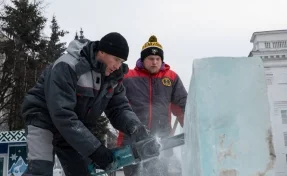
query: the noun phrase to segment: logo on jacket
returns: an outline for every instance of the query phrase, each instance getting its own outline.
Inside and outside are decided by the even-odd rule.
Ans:
[[[162,82],[164,86],[168,86],[168,87],[172,85],[171,80],[168,78],[164,78],[163,77]]]

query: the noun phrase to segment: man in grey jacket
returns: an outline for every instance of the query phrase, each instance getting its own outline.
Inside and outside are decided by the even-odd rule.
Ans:
[[[125,89],[122,83],[123,76],[128,70],[127,65],[122,63],[128,59],[129,47],[127,41],[121,34],[113,32],[106,35],[99,41],[81,41],[75,40],[70,43],[67,49],[67,53],[62,56],[44,70],[35,86],[27,92],[22,105],[22,115],[25,121],[26,126],[28,157],[28,168],[23,176],[45,176],[52,176],[52,172],[54,163],[54,154],[56,153],[63,167],[66,176],[84,176],[89,175],[87,168],[90,160],[100,167],[98,168],[105,169],[113,160],[112,153],[90,132],[89,128],[96,122],[98,117],[104,112],[107,116],[114,127],[120,131],[130,136],[136,141],[141,140],[149,136],[145,127],[141,123],[131,108],[125,95]]]

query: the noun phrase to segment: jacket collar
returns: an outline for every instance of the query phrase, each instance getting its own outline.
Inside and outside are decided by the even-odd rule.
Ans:
[[[89,42],[85,45],[81,51],[81,56],[82,56],[89,62],[91,69],[101,73],[101,74],[105,79],[106,80],[115,80],[117,81],[123,79],[125,73],[126,74],[128,71],[128,65],[123,63],[119,69],[113,72],[113,73],[106,77],[105,75],[106,65],[98,60],[96,59],[96,55],[99,50],[98,48],[99,46],[99,41],[95,41],[93,42]]]

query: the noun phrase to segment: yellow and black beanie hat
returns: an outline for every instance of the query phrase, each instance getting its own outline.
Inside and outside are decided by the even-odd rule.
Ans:
[[[161,44],[157,42],[157,40],[156,36],[152,35],[149,39],[149,41],[144,44],[142,48],[141,55],[141,61],[143,61],[147,56],[152,55],[157,55],[161,57],[163,62],[164,57],[162,56],[164,55],[162,46]]]

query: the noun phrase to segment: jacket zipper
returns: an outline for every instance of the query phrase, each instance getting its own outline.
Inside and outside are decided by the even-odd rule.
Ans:
[[[152,114],[152,76],[150,76],[149,79],[149,119],[148,128],[150,129],[151,128]]]

